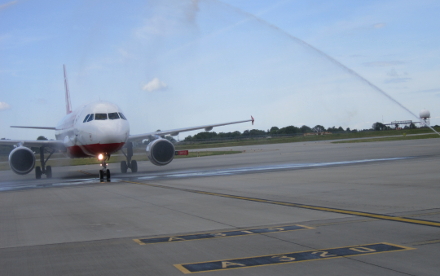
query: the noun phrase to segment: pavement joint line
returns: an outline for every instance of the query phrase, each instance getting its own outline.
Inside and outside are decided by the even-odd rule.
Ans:
[[[408,216],[416,217],[427,216],[432,216],[440,214],[440,210],[439,212],[435,212],[423,213],[412,214]]]
[[[96,174],[92,174],[92,173],[81,170],[77,171],[80,172],[84,174],[90,175],[94,175]]]
[[[411,245],[415,246],[416,245],[424,245],[431,244],[440,243],[440,239],[436,240],[432,240],[420,242],[411,243]]]
[[[440,222],[434,221],[415,219],[397,216],[388,215],[357,211],[326,207],[303,204],[297,203],[293,203],[264,199],[241,196],[232,195],[220,193],[202,191],[185,188],[180,188],[150,183],[146,183],[122,180],[122,182],[153,187],[176,190],[199,194],[209,195],[214,196],[235,199],[272,204],[277,205],[300,208],[312,210],[322,211],[342,214],[365,217],[376,219],[407,223],[435,227],[440,227]]]
[[[370,244],[346,246],[342,247],[323,249],[315,249],[304,251],[285,253],[281,253],[268,255],[229,259],[211,261],[194,263],[178,264],[173,265],[181,272],[187,274],[229,270],[233,269],[257,267],[290,263],[294,263],[329,259],[344,258],[348,258],[354,256],[367,255],[391,252],[396,252],[410,250],[414,250],[415,248],[384,242]]]

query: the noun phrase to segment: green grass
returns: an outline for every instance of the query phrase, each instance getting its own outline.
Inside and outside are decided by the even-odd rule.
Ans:
[[[337,141],[331,142],[334,143],[355,143],[370,142],[389,141],[408,140],[426,139],[435,138],[440,138],[440,136],[436,134],[427,134],[427,135],[407,136],[403,136],[385,137],[379,138],[365,139],[353,140]]]
[[[96,158],[82,158],[72,159],[65,157],[60,154],[58,154],[54,157],[58,159],[50,159],[46,164],[53,167],[70,166],[87,165],[96,164],[100,164]],[[200,152],[194,151],[190,151],[187,156],[181,155],[175,156],[175,159],[184,158],[194,158],[200,157],[231,154],[236,154],[243,153],[240,151],[233,151],[201,151]],[[122,155],[117,155],[111,157],[108,163],[118,163],[126,158]],[[143,154],[137,154],[132,158],[138,161],[148,161],[148,157],[144,151]],[[9,165],[6,161],[5,163],[0,163],[0,170],[6,170],[10,169]],[[36,161],[36,166],[40,166],[40,161]],[[39,155],[36,155],[36,160],[39,160]]]
[[[194,151],[189,152],[189,153],[187,156],[183,155],[175,156],[175,158],[186,158],[201,157],[208,156],[225,155],[242,153],[242,151],[235,151],[229,150],[231,151],[202,151],[198,152]]]
[[[417,129],[394,130],[376,131],[357,132],[341,133],[337,133],[328,135],[310,136],[275,137],[269,138],[253,138],[237,140],[221,140],[205,141],[200,143],[181,145],[177,145],[175,149],[200,149],[207,148],[228,147],[239,146],[260,145],[267,144],[288,143],[301,142],[320,141],[329,140],[350,139],[385,136],[391,136],[402,137],[403,135],[432,133],[431,129],[423,128]],[[421,135],[420,138],[413,138],[416,139],[434,138],[432,136],[426,135]],[[440,128],[436,128],[436,131],[440,131]],[[433,135],[439,137],[437,134],[431,134]]]

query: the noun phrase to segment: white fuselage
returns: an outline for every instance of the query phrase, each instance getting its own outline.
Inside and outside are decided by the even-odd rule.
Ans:
[[[128,139],[130,130],[129,123],[118,106],[112,103],[100,101],[88,104],[80,108],[65,116],[56,127],[56,139],[63,142],[70,157],[72,158],[97,156],[101,154],[108,156],[122,148]]]

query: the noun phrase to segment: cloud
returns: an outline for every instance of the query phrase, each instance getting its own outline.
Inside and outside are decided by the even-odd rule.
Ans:
[[[399,61],[380,61],[376,62],[371,62],[363,63],[364,66],[369,67],[386,67],[400,65],[405,64],[405,62]]]
[[[351,55],[348,56],[351,58],[358,58],[367,57],[365,55],[355,54]]]
[[[388,76],[393,77],[398,77],[399,75],[395,69],[393,67],[387,74]]]
[[[173,0],[163,0],[157,2],[152,9],[152,16],[146,19],[144,25],[134,30],[134,35],[136,39],[151,39],[151,36],[159,37],[161,36],[165,37],[170,36],[181,35],[188,32],[188,28],[192,28],[198,24],[196,18],[199,11],[199,0],[183,1],[177,1],[180,5],[176,5],[176,1]]]
[[[176,29],[175,21],[169,19],[163,16],[161,16],[155,15],[147,20],[145,24],[145,25],[138,29],[134,31],[136,38],[140,39],[144,38],[148,38],[149,35],[164,35],[164,36],[171,33],[173,31],[169,31]]]
[[[383,28],[387,25],[384,23],[376,23],[378,24],[374,24],[373,27],[373,28],[378,29]]]
[[[35,98],[37,99],[32,99],[31,102],[34,103],[38,104],[43,105],[47,104],[47,100],[43,98]]]
[[[125,49],[119,48],[118,51],[121,56],[126,59],[132,58],[132,55],[127,51]]]
[[[10,108],[9,104],[8,104],[5,102],[0,102],[0,111],[5,110]]]
[[[13,1],[0,5],[0,11],[1,11],[10,7],[11,6],[12,6],[18,3],[18,1]]]
[[[416,93],[433,93],[440,92],[440,88],[436,88],[432,89],[428,89],[424,90],[416,91]]]
[[[391,69],[391,70],[387,72],[387,76],[390,77],[383,83],[400,83],[407,82],[411,80],[408,73],[406,72],[402,73],[398,73],[396,69],[394,68]]]
[[[150,92],[161,90],[165,90],[168,87],[167,84],[159,80],[158,78],[155,78],[142,87],[143,90]]]
[[[412,79],[407,77],[405,78],[395,77],[397,78],[392,78],[385,81],[384,83],[401,83],[406,82],[411,80]]]

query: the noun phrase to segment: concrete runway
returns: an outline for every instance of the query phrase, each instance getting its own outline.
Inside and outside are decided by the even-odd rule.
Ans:
[[[437,275],[440,244],[440,139],[346,144],[332,144],[328,142],[317,142],[282,144],[233,148],[245,151],[241,154],[174,160],[169,166],[157,167],[147,162],[139,162],[139,174],[119,174],[118,164],[110,164],[112,183],[99,183],[97,179],[99,165],[53,168],[54,179],[34,180],[34,174],[18,176],[9,171],[0,171],[0,275],[178,275],[196,273],[214,275]]]

